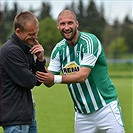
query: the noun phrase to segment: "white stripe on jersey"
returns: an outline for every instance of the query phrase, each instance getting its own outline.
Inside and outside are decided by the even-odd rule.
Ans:
[[[105,100],[103,98],[100,93],[98,89],[97,89],[99,96],[101,100],[103,106],[107,105],[106,104]]]
[[[80,109],[81,113],[83,113],[83,111],[81,107],[79,102],[78,101],[74,92],[74,90],[72,85],[71,83],[70,87],[73,97],[79,109]]]
[[[98,107],[93,93],[91,89],[91,87],[89,83],[89,80],[87,78],[85,82],[86,83],[90,96],[95,109],[96,111],[98,108]]]
[[[86,111],[89,112],[90,112],[88,105],[83,92],[81,87],[80,83],[78,83],[76,84],[79,92],[82,100],[85,106]]]
[[[77,49],[78,45],[75,45],[74,49],[74,53],[75,57],[77,56],[76,53],[77,53]]]
[[[69,47],[67,45],[66,50],[66,55],[64,55],[64,58],[66,57],[67,54],[67,62],[70,62],[70,56],[69,51]],[[64,59],[63,59],[63,60],[64,60]]]
[[[56,72],[60,72],[60,63],[61,65],[59,57],[59,51],[56,55],[56,58],[52,59],[51,57],[50,59],[50,63],[48,67],[48,70],[51,70]],[[56,65],[55,63],[56,61]]]
[[[96,62],[97,58],[92,54],[89,53],[85,54],[80,64],[81,65],[94,66]]]
[[[64,39],[58,43],[57,44],[55,47],[57,46],[58,47],[62,47],[60,46],[65,45],[66,39]]]
[[[60,72],[61,66],[60,68],[61,61],[60,63],[59,51],[56,55],[56,58],[52,59],[53,52],[54,53],[57,49],[57,48],[62,46],[65,45],[65,41],[67,40],[64,39],[58,43],[57,44],[54,48],[51,55],[50,62],[49,67],[48,65],[48,70],[56,72]],[[56,63],[55,64],[55,62],[56,62]]]
[[[97,57],[101,54],[102,48],[100,41],[97,39],[98,43],[98,48]]]
[[[87,40],[81,36],[81,38],[85,41],[87,45],[85,46],[87,46],[87,50],[90,50],[89,53],[91,50],[91,46],[89,49],[89,46],[90,40]],[[89,42],[88,43],[88,41],[89,41]],[[87,52],[88,54],[88,51]]]
[[[82,35],[81,33],[81,38],[86,41],[87,45],[87,48],[88,46],[90,47],[86,49],[90,50],[89,51],[89,53],[93,53],[93,45],[94,45],[91,37],[90,36],[83,33]],[[89,42],[89,43],[88,44],[88,42]]]

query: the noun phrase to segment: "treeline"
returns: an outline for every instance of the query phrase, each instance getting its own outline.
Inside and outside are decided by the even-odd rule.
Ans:
[[[113,23],[114,24],[109,24],[104,15],[105,15],[104,6],[102,2],[100,7],[97,7],[95,2],[93,1],[95,0],[88,0],[88,4],[86,5],[84,4],[82,0],[77,1],[76,3],[72,2],[69,6],[67,4],[65,8],[65,9],[69,9],[74,11],[77,15],[77,18],[79,22],[79,30],[89,32],[95,34],[101,41],[106,52],[108,56],[112,55],[112,58],[118,58],[125,54],[132,54],[133,52],[133,23],[131,19],[128,14],[126,15],[124,21],[120,23],[116,18]],[[56,27],[56,20],[52,17],[51,13],[52,9],[50,3],[42,2],[40,7],[38,8],[40,9],[34,9],[30,7],[29,11],[34,12],[37,17],[38,18],[40,23],[40,27],[38,39],[45,49],[45,54],[49,56],[51,52],[51,51],[57,42],[61,40],[62,38],[59,32]],[[24,10],[23,7],[18,6],[18,2],[14,2],[13,8],[11,9],[8,8],[8,2],[5,2],[3,10],[0,13],[0,45],[2,45],[10,36],[13,31],[13,20],[17,13],[18,13]]]

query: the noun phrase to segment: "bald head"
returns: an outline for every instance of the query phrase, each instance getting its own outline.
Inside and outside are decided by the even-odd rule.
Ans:
[[[68,44],[70,45],[74,45],[78,38],[78,33],[79,35],[78,30],[78,24],[79,26],[77,19],[76,20],[76,15],[73,11],[69,10],[63,10],[58,16],[57,27],[59,30],[62,36],[66,39]]]
[[[77,21],[76,15],[73,11],[69,10],[63,10],[63,11],[59,13],[58,18],[58,23],[60,19],[60,18],[70,16],[72,17],[74,21]]]

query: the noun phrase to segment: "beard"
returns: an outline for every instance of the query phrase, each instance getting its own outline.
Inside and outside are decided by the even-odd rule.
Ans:
[[[77,30],[76,29],[72,30],[71,28],[71,32],[68,34],[72,34],[70,35],[72,36],[68,37],[64,34],[66,32],[62,31],[61,32],[62,36],[68,41],[72,41],[74,38],[77,32]]]

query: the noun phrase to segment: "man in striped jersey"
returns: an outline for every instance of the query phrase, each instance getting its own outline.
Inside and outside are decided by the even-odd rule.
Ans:
[[[115,88],[109,76],[108,71],[105,54],[104,53],[101,42],[99,40],[95,35],[88,33],[78,31],[78,22],[75,13],[69,10],[64,10],[59,14],[58,18],[57,27],[64,38],[64,39],[57,44],[53,50],[51,56],[50,63],[48,68],[47,73],[39,72],[36,73],[39,81],[44,83],[48,88],[56,83],[66,83],[70,92],[72,99],[74,103],[75,111],[75,133],[124,133],[124,128],[121,113],[121,111],[117,97],[117,93]],[[59,75],[61,69],[64,75]]]

